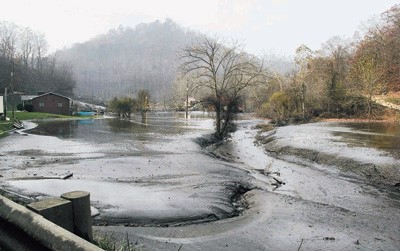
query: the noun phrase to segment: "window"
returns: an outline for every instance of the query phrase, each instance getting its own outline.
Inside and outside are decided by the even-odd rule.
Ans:
[[[44,103],[42,102],[40,102],[39,105],[40,107],[44,107]]]
[[[63,103],[58,103],[58,106],[61,107],[62,107]]]

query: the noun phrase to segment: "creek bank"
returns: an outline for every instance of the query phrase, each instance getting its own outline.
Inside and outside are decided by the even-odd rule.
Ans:
[[[275,158],[287,161],[306,165],[310,163],[337,168],[341,171],[344,176],[352,176],[363,180],[371,184],[393,188],[400,180],[400,175],[399,160],[395,158],[389,153],[366,147],[352,146],[345,143],[340,136],[334,136],[342,133],[367,134],[364,132],[358,132],[345,127],[341,127],[340,124],[331,122],[329,123],[315,123],[277,128],[271,130],[267,132],[259,132],[256,137],[256,143],[265,149],[267,153]],[[297,133],[302,136],[295,135]]]

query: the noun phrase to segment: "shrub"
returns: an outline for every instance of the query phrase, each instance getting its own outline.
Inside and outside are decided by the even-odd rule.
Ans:
[[[24,108],[22,104],[18,104],[17,106],[17,110],[22,111]]]
[[[25,111],[29,112],[33,112],[33,105],[31,104],[25,104],[24,109]]]

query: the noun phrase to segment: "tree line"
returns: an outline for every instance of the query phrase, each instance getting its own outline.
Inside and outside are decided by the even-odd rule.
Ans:
[[[112,30],[89,41],[58,52],[52,55],[46,55],[47,45],[43,34],[33,32],[28,29],[22,29],[10,23],[2,22],[0,26],[0,83],[5,88],[10,81],[10,71],[16,71],[16,86],[22,90],[50,89],[66,95],[71,94],[77,81],[76,96],[98,96],[111,101],[110,106],[121,116],[127,116],[136,109],[137,101],[133,97],[146,90],[148,101],[163,108],[174,107],[188,101],[189,96],[194,97],[207,109],[214,111],[216,115],[216,137],[220,139],[226,136],[232,128],[235,113],[242,110],[257,112],[259,115],[271,118],[278,124],[308,121],[316,117],[372,117],[383,112],[372,102],[375,95],[400,90],[400,5],[395,5],[368,26],[364,35],[350,40],[334,37],[323,44],[320,49],[313,51],[304,44],[298,47],[291,63],[286,60],[273,60],[269,62],[263,58],[246,53],[240,43],[203,35],[183,28],[169,19],[148,24],[139,24],[135,28],[121,27]]]
[[[216,113],[215,124],[215,135],[217,139],[222,139],[228,135],[235,114],[241,106],[245,106],[250,111],[256,111],[259,115],[271,118],[273,122],[282,125],[290,123],[305,122],[317,117],[369,117],[382,115],[383,110],[374,105],[373,99],[375,95],[385,94],[390,91],[400,91],[400,5],[395,5],[389,10],[381,14],[380,18],[369,26],[363,38],[351,41],[335,37],[323,44],[321,49],[314,51],[304,45],[298,46],[294,59],[294,68],[283,73],[265,65],[260,58],[245,53],[237,43],[229,44],[219,38],[212,38],[205,36],[200,36],[190,45],[185,47],[181,52],[181,74],[176,77],[174,86],[175,90],[175,101],[180,102],[190,95],[195,97]]]
[[[356,37],[351,40],[346,40],[339,37],[334,37],[322,44],[321,49],[313,51],[305,45],[298,46],[294,59],[296,68],[283,74],[268,69],[268,77],[266,82],[249,91],[249,95],[254,102],[257,112],[261,115],[270,117],[279,124],[286,124],[292,122],[307,121],[316,117],[368,117],[381,116],[384,111],[372,102],[375,95],[384,95],[392,91],[400,91],[400,5],[395,5],[370,23],[363,37]]]
[[[47,53],[48,48],[48,44],[43,33],[36,32],[29,28],[24,28],[10,22],[0,21],[0,89],[3,90],[11,85],[12,81],[14,91],[29,94],[35,94],[39,91],[52,92],[56,92],[68,96],[73,95],[73,90],[76,84],[69,66],[64,64],[57,64],[56,57]]]

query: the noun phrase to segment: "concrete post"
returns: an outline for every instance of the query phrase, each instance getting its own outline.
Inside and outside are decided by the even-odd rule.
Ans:
[[[36,202],[31,203],[27,205],[27,208],[37,213],[50,221],[71,232],[73,231],[73,216],[72,205],[71,201],[60,198],[49,198],[51,199],[46,199]]]
[[[73,226],[73,232],[79,236],[89,241],[93,242],[92,224],[91,220],[90,201],[90,193],[83,191],[74,191],[66,193],[61,195],[61,198],[68,200],[72,202]]]

